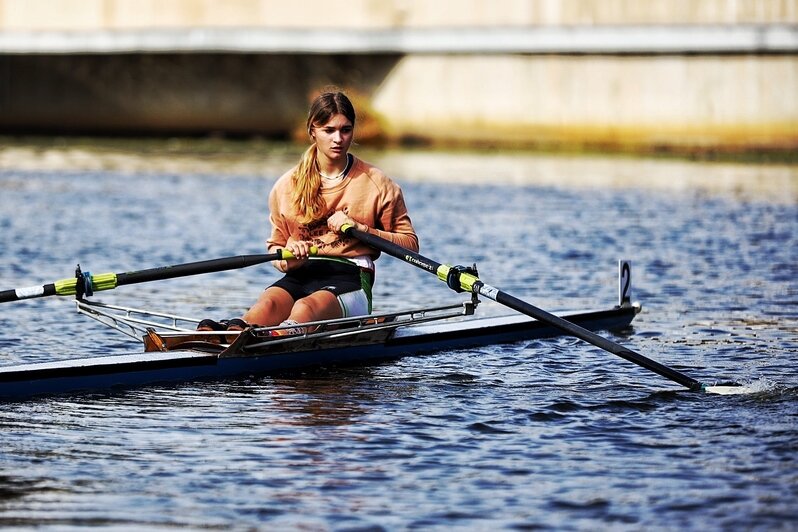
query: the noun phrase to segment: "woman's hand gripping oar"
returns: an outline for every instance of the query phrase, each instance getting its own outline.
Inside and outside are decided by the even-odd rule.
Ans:
[[[273,253],[265,254],[242,255],[148,269],[130,272],[94,274],[87,272],[81,272],[79,266],[74,277],[47,284],[0,291],[0,303],[57,295],[62,296],[76,295],[81,298],[94,292],[113,289],[125,285],[238,269],[277,260],[290,259],[294,257],[289,250],[280,249]],[[317,250],[311,247],[311,255],[315,255]]]
[[[442,264],[431,260],[419,254],[397,245],[378,236],[358,230],[351,226],[343,226],[342,232],[360,240],[374,248],[426,271],[435,274],[451,288],[457,291],[464,291],[481,295],[538,320],[547,323],[589,343],[656,373],[694,391],[701,391],[721,394],[746,393],[747,389],[738,385],[709,386],[678,371],[653,360],[577,325],[545,311],[485,283],[476,276],[461,268]]]

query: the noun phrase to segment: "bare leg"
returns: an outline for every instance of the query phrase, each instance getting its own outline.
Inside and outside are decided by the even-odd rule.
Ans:
[[[342,317],[342,310],[337,298],[334,294],[326,290],[319,290],[306,297],[300,299],[294,304],[292,309],[288,318],[299,323],[338,318]]]
[[[243,316],[244,321],[253,325],[268,326],[278,325],[283,321],[288,318],[292,311],[295,302],[288,292],[281,288],[277,287],[268,287],[261,295],[258,300]]]

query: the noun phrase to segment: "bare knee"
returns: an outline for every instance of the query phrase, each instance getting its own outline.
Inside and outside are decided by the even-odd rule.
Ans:
[[[290,319],[300,322],[305,322],[337,318],[342,316],[341,309],[336,296],[330,292],[326,291],[319,291],[296,301],[290,314]]]
[[[264,292],[255,304],[244,314],[243,319],[249,323],[264,326],[271,326],[279,324],[289,316],[294,301],[285,291],[275,292],[270,289]]]
[[[304,298],[296,301],[290,314],[290,318],[298,322],[316,321],[316,316],[315,306],[310,302],[306,300],[308,298]]]

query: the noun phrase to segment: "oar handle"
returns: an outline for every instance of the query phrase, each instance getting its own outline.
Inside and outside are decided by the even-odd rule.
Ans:
[[[274,253],[264,254],[242,255],[128,272],[94,274],[78,271],[76,277],[59,280],[49,284],[0,291],[0,303],[55,295],[66,296],[81,294],[90,295],[94,292],[113,289],[120,286],[230,270],[243,268],[277,260],[286,260],[295,258],[291,252],[285,249],[278,249]],[[319,250],[315,247],[311,247],[310,255],[317,255]]]

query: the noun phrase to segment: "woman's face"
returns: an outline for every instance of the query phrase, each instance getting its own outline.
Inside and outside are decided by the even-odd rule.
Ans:
[[[331,161],[336,161],[346,157],[353,138],[353,132],[354,128],[352,122],[342,114],[336,114],[326,123],[320,126],[314,126],[311,130],[311,135],[314,139],[317,145],[319,152]]]

